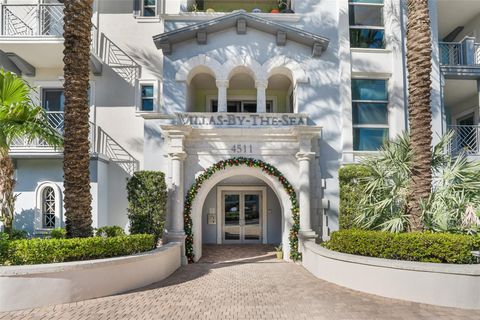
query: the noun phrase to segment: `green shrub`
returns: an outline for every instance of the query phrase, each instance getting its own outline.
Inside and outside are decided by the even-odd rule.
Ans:
[[[342,230],[332,233],[331,240],[324,243],[323,246],[331,250],[357,255],[389,259],[412,261],[441,263],[462,264],[468,264],[475,263],[476,259],[472,256],[471,251],[476,250],[480,247],[480,237],[468,235],[443,233],[432,233],[428,232],[420,233],[394,233],[378,231],[369,231],[354,229],[349,230]]]
[[[59,239],[40,239],[18,240],[0,242],[0,264],[7,265],[22,265],[52,263],[107,258],[134,254],[151,250],[155,247],[154,235],[139,234],[126,236],[108,238],[98,237],[81,238]]]
[[[124,231],[121,227],[117,226],[104,226],[99,228],[98,228],[95,233],[96,236],[103,237],[109,237],[107,238],[114,237],[124,236],[126,235]]]
[[[52,230],[51,230],[50,234],[50,238],[57,239],[62,239],[66,238],[66,230],[62,228],[56,228]]]
[[[130,233],[135,234],[142,233],[155,235],[155,241],[162,237],[165,221],[167,194],[165,179],[163,172],[153,171],[136,171],[132,177],[128,179],[127,185],[128,199],[129,204],[128,211],[128,217],[130,221]]]
[[[371,171],[367,167],[360,165],[348,165],[343,167],[339,171],[340,193],[340,206],[339,223],[340,229],[350,229],[355,227],[355,219],[360,209],[360,201],[364,194],[364,190],[366,182],[365,178],[371,175]]]
[[[19,230],[13,229],[11,234],[10,239],[13,240],[27,239],[28,237],[28,233],[24,230]]]
[[[9,237],[9,235],[8,234],[4,232],[0,232],[0,265],[3,264],[3,260],[6,256],[8,251]]]

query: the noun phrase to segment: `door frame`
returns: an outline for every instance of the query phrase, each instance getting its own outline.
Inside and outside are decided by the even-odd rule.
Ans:
[[[268,240],[267,235],[267,198],[266,200],[267,192],[267,187],[261,186],[218,186],[217,189],[217,244],[223,244],[223,228],[224,224],[223,215],[224,215],[223,208],[223,196],[225,192],[236,192],[243,193],[251,191],[252,192],[256,192],[261,194],[261,203],[260,226],[262,233],[260,243],[267,244]]]

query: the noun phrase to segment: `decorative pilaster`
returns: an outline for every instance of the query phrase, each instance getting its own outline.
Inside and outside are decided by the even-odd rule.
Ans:
[[[257,90],[257,113],[266,113],[266,90],[268,86],[268,81],[264,80],[262,81],[257,81],[255,82],[255,86]]]
[[[218,89],[218,108],[217,112],[227,112],[227,90],[229,86],[229,80],[216,80],[216,85]]]

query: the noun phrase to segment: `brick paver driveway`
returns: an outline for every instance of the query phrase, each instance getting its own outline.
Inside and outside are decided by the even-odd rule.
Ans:
[[[206,247],[203,262],[183,267],[169,278],[161,282],[131,293],[81,302],[0,315],[0,319],[241,319],[350,319],[354,320],[367,319],[480,319],[480,312],[436,307],[387,299],[352,291],[317,279],[299,265],[276,261],[270,252],[271,248],[260,246],[242,247],[229,246],[221,248]],[[241,261],[224,262],[237,258]],[[47,287],[44,294],[48,294]]]

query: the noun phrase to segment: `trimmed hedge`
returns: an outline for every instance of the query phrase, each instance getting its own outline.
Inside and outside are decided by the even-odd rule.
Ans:
[[[339,169],[340,195],[340,203],[339,226],[340,229],[350,229],[355,227],[354,220],[359,211],[360,199],[364,196],[365,178],[371,175],[369,169],[361,165],[347,165]]]
[[[480,249],[480,236],[475,236],[458,234],[438,233],[394,233],[375,231],[369,231],[352,229],[350,230],[342,230],[332,233],[331,240],[324,243],[323,246],[328,249],[340,252],[357,255],[389,259],[400,260],[424,262],[459,264],[471,264],[476,263],[476,259],[472,256],[471,251]]]
[[[0,265],[23,265],[53,263],[72,261],[77,261],[106,258],[129,255],[151,250],[155,248],[154,235],[139,234],[126,236],[106,238],[102,237],[76,238],[66,239],[43,239],[15,240],[9,241],[0,239]]]
[[[95,232],[95,236],[104,237],[113,237],[124,236],[126,235],[123,229],[119,226],[105,226],[98,228]]]

